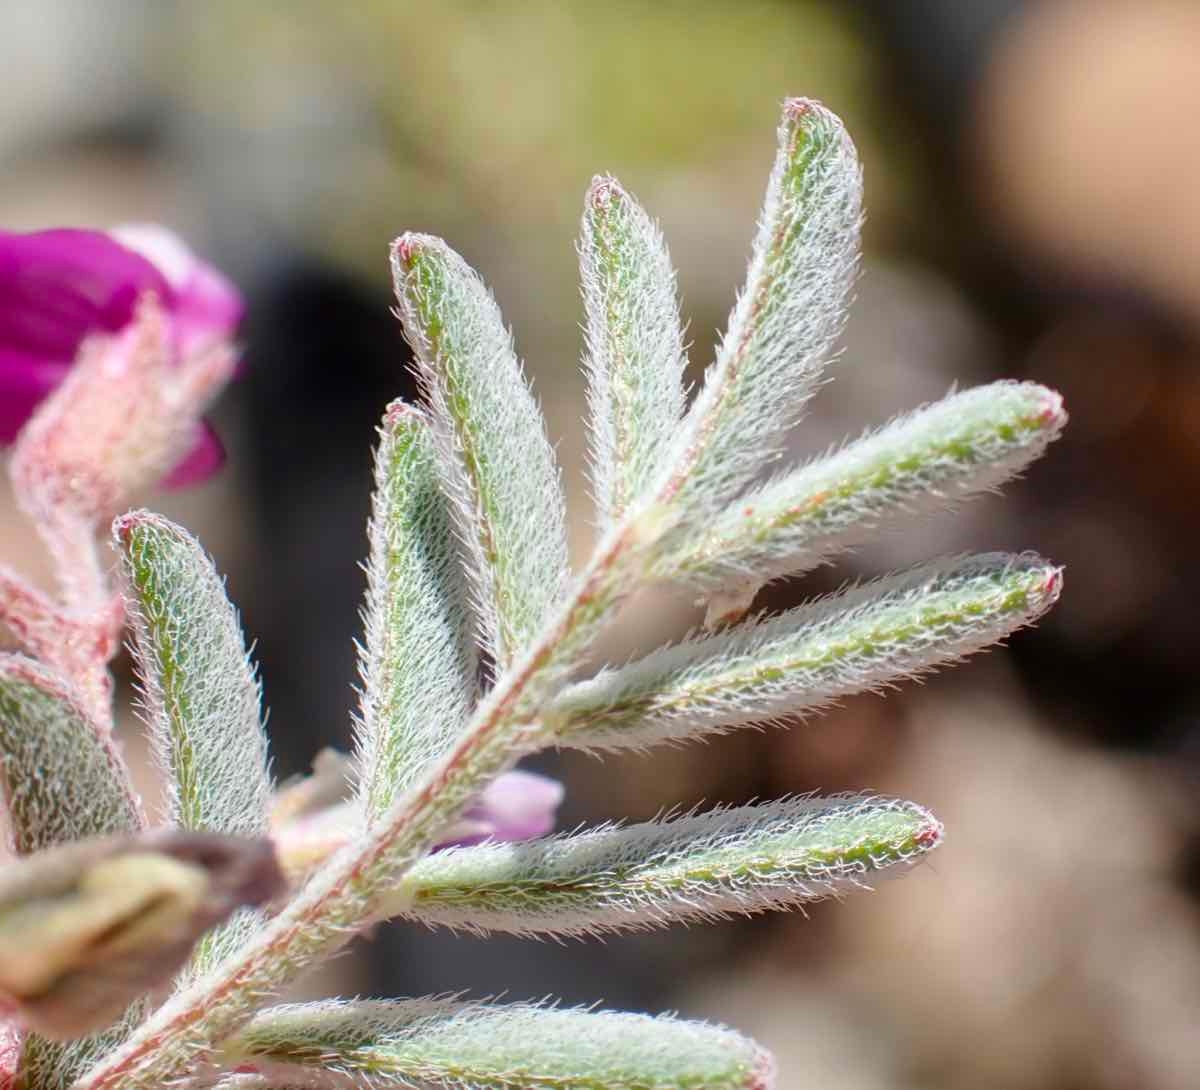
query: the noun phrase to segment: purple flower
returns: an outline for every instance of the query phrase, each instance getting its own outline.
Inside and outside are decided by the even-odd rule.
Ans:
[[[0,444],[10,444],[41,402],[66,377],[85,338],[94,334],[115,334],[130,326],[139,298],[153,292],[170,322],[171,348],[177,362],[229,338],[243,315],[243,303],[236,289],[221,274],[194,256],[179,239],[161,227],[139,224],[107,232],[78,229],[56,229],[26,234],[0,232]],[[223,463],[223,449],[213,431],[202,421],[189,454],[175,466],[164,483],[177,488],[204,480]]]
[[[307,873],[361,832],[361,810],[359,802],[345,797],[351,787],[353,775],[350,757],[331,749],[323,750],[314,762],[313,774],[276,792],[271,821],[272,831],[285,870],[294,878]],[[519,769],[502,774],[490,784],[437,844],[435,850],[487,841],[518,842],[542,837],[554,828],[557,810],[564,796],[564,786],[555,780]]]
[[[553,828],[557,810],[564,796],[564,787],[560,782],[531,772],[513,770],[500,776],[491,783],[463,815],[441,847],[457,844],[471,844],[486,840],[517,842],[543,836]]]

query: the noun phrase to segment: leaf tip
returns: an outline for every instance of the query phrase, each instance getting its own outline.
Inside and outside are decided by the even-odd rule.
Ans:
[[[384,412],[383,422],[385,429],[390,431],[402,427],[418,424],[427,420],[426,414],[418,407],[402,399],[396,399],[387,405]]]
[[[777,1079],[777,1063],[773,1054],[767,1049],[757,1046],[754,1059],[746,1084],[746,1090],[775,1090]]]
[[[606,211],[614,205],[626,199],[627,194],[617,179],[611,175],[605,174],[598,174],[593,177],[587,191],[586,200],[589,209],[598,213]]]
[[[411,232],[405,232],[394,240],[391,246],[391,258],[393,264],[410,265],[419,236]]]
[[[1057,602],[1062,590],[1064,567],[1031,551],[1013,555],[997,554],[995,558],[1001,562],[1000,576],[1004,587],[1006,605],[1023,611],[1026,615],[1025,624],[1031,623],[1047,611]]]
[[[128,544],[135,530],[149,519],[153,518],[152,514],[144,509],[136,509],[117,516],[113,521],[111,527],[114,540],[120,545]]]
[[[1042,586],[1042,593],[1047,600],[1047,604],[1053,604],[1061,594],[1064,568],[1060,566],[1053,566],[1046,572]]]
[[[405,232],[393,241],[391,248],[391,262],[395,271],[409,273],[416,267],[422,257],[443,252],[449,249],[445,242],[436,236],[417,232]]]
[[[1039,406],[1037,416],[1037,421],[1044,429],[1056,432],[1064,427],[1068,419],[1068,414],[1065,409],[1063,396],[1056,390],[1042,386],[1038,386],[1039,398]]]
[[[1064,567],[1035,554],[1027,554],[1020,558],[1026,561],[1029,571],[1036,578],[1034,593],[1041,611],[1047,609],[1056,602],[1062,592]]]
[[[844,127],[839,117],[818,100],[799,97],[790,97],[784,100],[782,112],[782,123],[785,129],[803,138],[818,127],[842,130]]]
[[[822,106],[817,100],[800,97],[789,97],[784,100],[783,109],[784,117],[791,120],[799,120],[809,116]]]
[[[914,845],[922,852],[926,852],[938,847],[944,842],[944,825],[932,812],[921,808],[919,821],[912,838]]]
[[[112,524],[113,540],[118,549],[125,551],[154,543],[166,546],[180,545],[202,551],[197,539],[185,529],[159,513],[145,509],[136,509],[116,517]]]

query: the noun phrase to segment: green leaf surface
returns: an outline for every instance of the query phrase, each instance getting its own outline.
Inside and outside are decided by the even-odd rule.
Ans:
[[[268,768],[267,742],[261,719],[261,694],[236,612],[226,598],[223,581],[200,545],[189,533],[162,517],[142,510],[119,517],[113,527],[129,590],[129,615],[135,635],[134,654],[144,694],[144,707],[154,752],[167,780],[171,820],[181,828],[250,837],[267,835],[272,784]],[[245,909],[201,941],[194,966],[198,972],[235,947],[253,927],[260,914]]]
[[[428,422],[421,412],[398,402],[389,407],[380,434],[370,539],[365,643],[360,662],[364,693],[358,731],[359,792],[369,816],[377,817],[430,766],[442,757],[467,723],[476,695],[477,665],[472,636],[472,616],[464,584],[462,568]]]
[[[592,448],[592,478],[601,526],[616,522],[641,498],[665,466],[666,457],[684,411],[683,373],[687,363],[676,297],[675,275],[661,232],[634,199],[613,178],[595,178],[585,200],[580,249],[581,274],[587,319],[586,332]]]
[[[428,999],[406,1001],[321,1003],[269,1009],[257,1016],[224,1050],[226,1063],[266,1062],[272,1082],[285,1082],[289,1069],[297,1079],[309,1068],[339,1073],[366,1086],[418,1086],[428,1090],[766,1090],[773,1074],[771,1057],[749,1039],[723,1027],[665,1017],[524,1005],[495,1005]]]
[[[392,248],[392,266],[399,313],[415,355],[417,372],[429,400],[434,428],[447,466],[459,531],[469,549],[476,602],[482,616],[486,647],[501,667],[507,664],[535,637],[559,597],[567,571],[563,497],[557,469],[543,421],[495,301],[476,272],[440,239],[411,233],[398,239]]]
[[[0,773],[3,779],[6,806],[16,851],[26,854],[87,837],[135,831],[144,824],[139,801],[133,791],[126,768],[110,738],[100,736],[71,697],[70,690],[49,671],[30,660],[16,655],[0,655]]]
[[[882,526],[991,489],[1018,474],[1058,436],[1067,419],[1058,393],[1032,383],[999,382],[957,394],[893,421],[884,428],[742,495],[675,554],[661,557],[658,573],[691,585],[714,588],[742,582],[754,587],[780,576],[806,571],[836,552],[865,542]]]
[[[673,475],[665,496],[681,506],[685,526],[700,524],[735,495],[780,450],[786,430],[796,422],[818,382],[841,331],[858,260],[862,183],[856,152],[839,119],[819,103],[794,98],[785,102],[778,133],[778,145],[744,289],[733,311],[716,358],[677,442]]]
[[[703,639],[687,640],[619,669],[609,670],[563,691],[550,714],[556,722],[558,743],[567,747],[613,749],[700,737],[748,724],[763,724],[818,708],[852,693],[874,690],[963,657],[1001,639],[1040,616],[1056,600],[1061,587],[1061,570],[1036,555],[993,553],[935,563]]]
[[[397,913],[416,922],[482,933],[503,932],[527,935],[574,936],[633,930],[790,908],[868,884],[889,867],[914,862],[941,842],[941,823],[916,804],[866,795],[826,798],[798,798],[679,816],[665,821],[606,828],[521,844],[491,844],[456,848],[433,855],[413,868],[394,893]]]

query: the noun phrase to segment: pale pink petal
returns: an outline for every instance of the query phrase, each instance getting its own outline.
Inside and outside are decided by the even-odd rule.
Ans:
[[[169,306],[177,352],[184,357],[219,340],[231,338],[244,314],[244,303],[236,287],[217,270],[196,256],[179,237],[164,227],[154,224],[130,224],[116,227],[111,232],[113,237],[154,264],[172,286],[173,296]]]
[[[277,853],[285,872],[294,879],[309,872],[346,844],[353,833],[362,829],[360,812],[354,801],[343,801],[300,817],[284,824],[273,832]]]
[[[501,841],[522,841],[545,835],[553,828],[557,810],[564,796],[564,787],[557,781],[534,773],[517,770],[502,775],[495,780],[463,815],[464,823],[453,831],[454,842],[459,843],[484,837]]]
[[[438,842],[433,850],[437,851],[449,847],[478,844],[492,836],[494,832],[494,826],[487,821],[474,819],[465,816],[459,818],[444,834],[444,838]]]
[[[175,369],[170,353],[168,320],[156,300],[148,298],[141,303],[133,321],[117,335],[89,338],[63,380],[43,401],[18,434],[9,465],[10,479],[24,509],[51,521],[69,510],[76,517],[98,522],[109,519],[135,492],[156,482],[171,465],[196,420],[172,389]]]
[[[215,474],[224,464],[226,457],[224,446],[210,424],[204,419],[195,424],[196,436],[189,452],[167,475],[160,483],[166,490],[177,490],[201,483]]]
[[[243,299],[234,285],[214,268],[199,262],[177,298],[173,317],[177,349],[183,357],[210,345],[213,341],[231,338],[242,320],[245,310]]]

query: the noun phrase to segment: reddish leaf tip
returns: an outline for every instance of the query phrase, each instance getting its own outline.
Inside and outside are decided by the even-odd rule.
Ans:
[[[411,269],[418,259],[432,250],[444,247],[444,243],[439,239],[433,236],[416,232],[405,232],[393,242],[391,250],[393,262],[400,264],[407,269]]]
[[[610,175],[595,175],[591,181],[588,192],[588,203],[595,211],[603,211],[626,196],[625,192],[616,178]]]
[[[777,1064],[774,1055],[765,1049],[759,1048],[756,1053],[755,1063],[750,1072],[746,1090],[774,1090],[776,1084]]]
[[[931,849],[937,846],[942,842],[944,835],[944,825],[932,815],[928,814],[928,822],[919,829],[914,837],[914,842],[923,849]]]
[[[113,536],[121,543],[127,543],[137,525],[144,521],[147,512],[141,511],[131,511],[118,516],[113,520],[112,527]]]
[[[410,234],[406,233],[394,241],[392,248],[392,254],[394,259],[406,265],[410,264],[413,256],[414,244],[414,237]]]
[[[820,100],[796,97],[784,99],[783,110],[783,115],[785,122],[795,123],[807,125],[820,119],[824,119],[840,125],[840,119],[823,105]]]
[[[1044,388],[1044,400],[1037,419],[1042,425],[1058,427],[1066,422],[1068,415],[1065,409],[1063,396],[1056,390],[1049,388]]]
[[[385,426],[392,427],[401,423],[420,422],[426,419],[424,412],[418,407],[401,399],[396,399],[385,408],[384,419]]]

